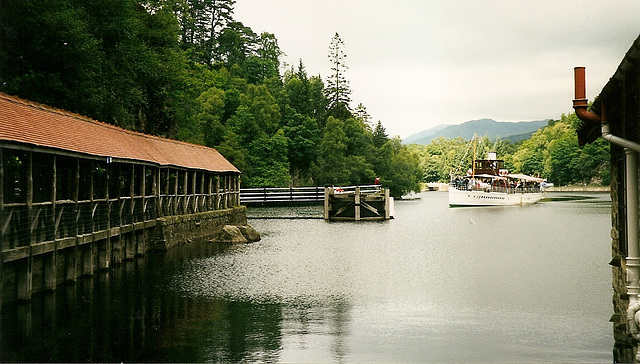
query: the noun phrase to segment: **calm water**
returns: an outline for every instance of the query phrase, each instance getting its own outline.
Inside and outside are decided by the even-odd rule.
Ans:
[[[610,206],[608,194],[549,194],[552,199],[532,206],[491,208],[448,208],[446,193],[422,193],[420,199],[396,202],[396,219],[384,222],[330,223],[317,219],[249,219],[263,235],[263,241],[254,244],[227,246],[199,242],[165,254],[153,254],[48,294],[38,295],[29,304],[4,305],[0,327],[0,361],[22,361],[319,362],[611,362],[613,342],[611,325]],[[253,216],[281,215],[306,217],[321,215],[317,207],[249,210]]]

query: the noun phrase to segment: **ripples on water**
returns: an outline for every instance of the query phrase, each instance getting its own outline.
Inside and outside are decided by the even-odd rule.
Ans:
[[[283,304],[284,324],[296,326],[297,315],[322,312],[335,306],[340,308],[340,322],[333,324],[343,326],[343,348],[340,355],[331,352],[324,341],[334,335],[310,336],[302,349],[285,345],[290,338],[283,332],[282,359],[321,361],[337,359],[351,361],[579,361],[610,360],[612,342],[608,320],[610,314],[609,223],[609,203],[606,196],[558,196],[538,205],[521,207],[447,208],[445,194],[430,194],[419,200],[397,202],[397,219],[384,222],[330,223],[320,220],[251,220],[252,224],[264,234],[263,242],[234,249],[225,254],[190,262],[176,280],[189,295],[249,302]],[[320,325],[333,325],[329,318]],[[285,314],[290,311],[296,313],[290,318]]]
[[[87,314],[114,333],[103,339],[94,324],[87,326],[96,336],[93,346],[106,345],[105,353],[94,350],[83,356],[57,356],[58,361],[109,361],[338,362],[610,362],[613,342],[609,320],[611,314],[610,225],[610,204],[607,194],[550,194],[551,199],[529,207],[448,208],[446,193],[423,193],[421,199],[396,202],[396,220],[381,222],[331,222],[307,218],[321,216],[321,207],[250,209],[250,223],[262,233],[263,241],[249,245],[215,246],[205,243],[202,253],[176,260],[166,256],[146,259],[143,277],[134,274],[134,289],[107,287],[110,296],[140,296],[123,306],[110,305],[141,319],[138,325],[112,315],[107,320],[90,309]],[[104,304],[104,289],[97,290],[95,301]],[[263,219],[276,216],[301,216],[305,219]],[[77,322],[61,331],[83,328]]]

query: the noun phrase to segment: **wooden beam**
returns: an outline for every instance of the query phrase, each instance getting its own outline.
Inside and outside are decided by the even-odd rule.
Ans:
[[[355,189],[354,204],[355,205],[354,212],[354,217],[355,221],[359,221],[360,219],[360,201],[361,197],[360,192],[360,187],[356,187]]]

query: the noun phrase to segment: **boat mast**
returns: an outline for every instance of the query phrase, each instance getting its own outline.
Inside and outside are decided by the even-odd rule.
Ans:
[[[472,167],[472,178],[476,177],[475,176],[475,165],[476,155],[477,137],[477,133],[474,133],[473,142],[473,148]]]

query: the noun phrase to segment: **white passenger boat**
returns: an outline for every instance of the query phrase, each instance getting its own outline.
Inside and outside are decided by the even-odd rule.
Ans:
[[[491,151],[487,159],[473,160],[473,167],[464,176],[452,175],[449,190],[449,206],[487,206],[532,204],[541,200],[544,196],[546,184],[544,179],[521,174],[511,174],[504,167],[504,161],[496,159],[496,154]]]

